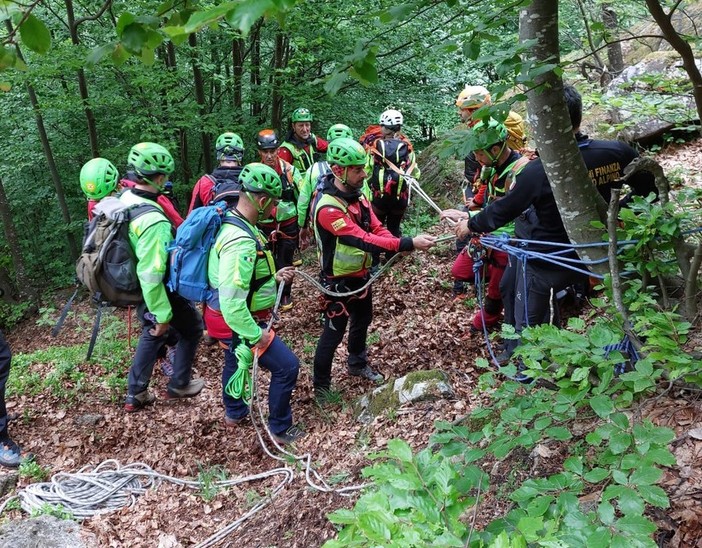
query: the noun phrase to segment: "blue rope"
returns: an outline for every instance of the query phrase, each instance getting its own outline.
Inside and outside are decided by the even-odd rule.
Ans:
[[[628,355],[630,364],[633,366],[637,363],[640,357],[636,349],[629,338],[625,335],[623,339],[619,343],[608,345],[603,348],[605,352],[605,356],[607,359],[612,351],[619,351],[624,355]],[[615,374],[620,375],[626,372],[626,361],[614,365]]]

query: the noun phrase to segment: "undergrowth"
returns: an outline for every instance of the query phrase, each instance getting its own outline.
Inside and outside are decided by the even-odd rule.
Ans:
[[[674,432],[640,417],[633,406],[654,395],[661,380],[702,383],[702,364],[681,350],[691,325],[674,312],[660,307],[653,288],[634,280],[625,283],[625,297],[633,330],[643,342],[638,360],[616,347],[624,336],[621,317],[607,299],[593,300],[594,310],[589,317],[570,319],[567,331],[548,324],[524,330],[517,355],[534,381],[527,386],[507,379],[499,373],[515,374],[514,365],[497,372],[482,358],[476,364],[486,369],[477,388],[490,397],[488,405],[475,409],[459,423],[437,422],[428,447],[415,453],[402,439],[388,441],[387,450],[370,456],[375,462],[361,473],[374,481],[351,509],[336,510],[327,517],[340,528],[337,538],[326,543],[325,548],[357,546],[460,546],[502,548],[534,546],[565,547],[655,547],[656,526],[651,517],[653,508],[668,508],[670,503],[665,491],[657,485],[667,468],[677,463],[668,446],[675,437]],[[630,270],[664,274],[671,247],[656,244],[656,254],[641,253],[642,246],[633,246],[623,260]],[[487,492],[506,499],[510,506],[504,515],[475,527]],[[527,468],[518,470],[522,454],[529,459],[546,451],[550,473],[534,477]],[[646,222],[661,225],[661,219],[626,216],[629,223],[639,223],[640,238],[649,238],[646,249],[661,232],[645,229]],[[501,464],[511,472],[495,479],[484,471]],[[665,225],[673,236],[682,226],[675,220]]]

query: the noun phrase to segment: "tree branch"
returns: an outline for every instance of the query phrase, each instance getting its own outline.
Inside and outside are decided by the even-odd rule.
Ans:
[[[73,27],[77,30],[80,25],[85,22],[95,20],[99,18],[112,4],[112,0],[106,0],[99,10],[96,14],[90,16],[86,16],[78,19],[74,22]]]

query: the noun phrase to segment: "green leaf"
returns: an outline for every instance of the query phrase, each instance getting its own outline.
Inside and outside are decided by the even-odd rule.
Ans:
[[[358,517],[352,510],[344,509],[339,509],[327,515],[327,516],[332,523],[343,524],[352,524],[357,521]]]
[[[668,508],[670,505],[666,492],[661,488],[655,485],[642,485],[638,487],[639,494],[646,502],[652,505],[662,508]]]
[[[599,547],[607,547],[611,546],[612,533],[608,528],[604,527],[600,527],[587,537],[586,546],[594,548]]]
[[[98,47],[92,50],[86,59],[86,66],[91,67],[95,65],[101,61],[105,56],[113,52],[115,48],[115,43],[111,42]]]
[[[11,18],[16,14],[21,13],[21,9],[19,5],[14,1],[2,0],[4,1],[0,1],[0,21],[4,21]]]
[[[121,66],[126,60],[130,58],[130,54],[124,47],[121,43],[116,45],[112,54],[112,60],[116,66]]]
[[[539,496],[530,501],[526,509],[528,515],[533,517],[542,516],[546,513],[548,509],[555,499],[550,495],[546,495],[544,496]]]
[[[642,516],[625,516],[615,522],[614,527],[620,531],[627,533],[644,536],[652,534],[656,530],[656,526],[648,519]]]
[[[582,475],[584,479],[590,483],[598,483],[602,481],[610,475],[610,471],[605,469],[597,467]]]
[[[612,401],[609,396],[603,395],[592,397],[589,402],[590,406],[597,415],[602,418],[605,419],[615,411],[614,406]]]
[[[628,475],[624,472],[620,470],[616,469],[615,469],[613,470],[612,471],[612,479],[617,483],[623,486],[627,484],[628,482]]]
[[[624,486],[617,500],[618,507],[621,512],[626,515],[642,515],[644,511],[645,507],[643,499],[632,489]]]
[[[620,433],[612,436],[609,443],[609,447],[613,454],[620,454],[624,452],[631,446],[632,440],[632,436],[627,433]]]
[[[615,517],[615,510],[612,504],[607,501],[602,501],[598,506],[597,512],[598,516],[603,523],[607,525],[611,525],[614,521]]]
[[[463,52],[464,56],[471,60],[476,60],[480,55],[481,47],[481,43],[479,39],[475,36],[466,41],[463,45]]]
[[[128,12],[123,12],[120,16],[117,22],[116,29],[117,36],[121,37],[124,31],[124,29],[135,21],[135,16]]]
[[[630,423],[628,417],[623,413],[616,413],[610,417],[610,420],[622,430],[626,430],[630,428]]]
[[[148,37],[146,29],[139,23],[132,23],[126,26],[121,36],[121,43],[128,52],[139,55]]]
[[[33,51],[43,54],[49,51],[51,44],[51,36],[49,31],[43,22],[32,14],[29,14],[19,28],[21,38],[23,43]]]
[[[652,485],[659,481],[664,472],[660,469],[652,466],[643,466],[635,470],[631,475],[629,481],[632,484],[637,486],[644,485]]]
[[[236,3],[236,7],[226,18],[227,22],[233,27],[239,30],[245,36],[258,19],[262,17],[270,11],[276,9],[275,3],[270,0],[244,0],[242,3]]]
[[[651,448],[641,457],[642,461],[647,464],[657,464],[665,466],[677,466],[677,460],[668,448]]]
[[[16,68],[19,70],[26,70],[26,65],[18,58],[14,49],[11,49],[0,46],[0,71],[10,68]]]
[[[387,446],[389,454],[402,462],[412,462],[413,458],[412,450],[408,443],[403,440],[399,439],[392,439],[388,441]]]
[[[568,458],[564,462],[564,469],[568,471],[572,472],[578,475],[583,475],[583,466],[582,457],[573,456]]]
[[[567,428],[563,427],[550,427],[545,430],[545,434],[555,440],[564,441],[572,438],[572,434]]]

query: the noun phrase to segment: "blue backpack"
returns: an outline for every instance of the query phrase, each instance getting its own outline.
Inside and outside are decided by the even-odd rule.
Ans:
[[[251,233],[250,229],[243,220],[236,216],[224,218],[228,205],[224,202],[218,202],[213,205],[194,209],[177,230],[175,239],[168,248],[170,254],[168,287],[171,292],[175,292],[188,300],[196,302],[207,302],[214,296],[208,280],[208,268],[209,254],[223,222],[229,224],[233,224]]]

